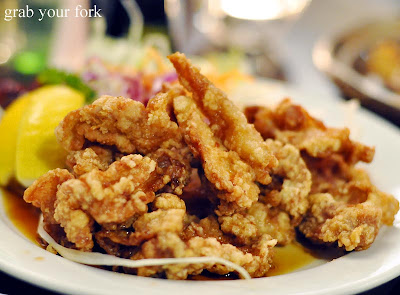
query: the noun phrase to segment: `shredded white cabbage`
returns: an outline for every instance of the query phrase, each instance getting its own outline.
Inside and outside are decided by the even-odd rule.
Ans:
[[[173,264],[187,264],[210,263],[216,263],[221,264],[233,269],[240,274],[243,279],[251,279],[249,273],[242,267],[228,260],[218,257],[197,257],[175,258],[149,259],[132,260],[121,258],[106,254],[89,252],[84,252],[64,247],[57,243],[45,230],[43,226],[43,215],[40,219],[37,232],[44,240],[62,256],[67,259],[76,262],[89,265],[120,266],[135,268],[149,266],[155,266]]]

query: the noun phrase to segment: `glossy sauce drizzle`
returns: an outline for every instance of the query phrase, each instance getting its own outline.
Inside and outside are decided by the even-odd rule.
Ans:
[[[7,191],[1,188],[1,191],[3,198],[4,208],[5,212],[12,222],[17,229],[25,236],[30,240],[37,244],[38,244],[36,239],[37,235],[37,229],[39,217],[40,213],[38,209],[27,203],[23,200],[22,196]]]
[[[283,247],[274,247],[275,253],[273,260],[273,267],[268,271],[268,276],[275,276],[280,275],[291,272],[310,264],[317,259],[306,249],[300,244],[296,242],[292,243]]]
[[[38,209],[27,203],[23,200],[22,196],[3,190],[2,190],[4,205],[7,216],[8,216],[17,229],[32,241],[38,244],[37,239],[37,226],[40,213]],[[273,276],[285,274],[305,266],[311,263],[317,259],[304,247],[298,243],[293,243],[284,247],[274,247],[275,253],[273,261],[273,268],[269,271],[268,276]],[[220,277],[222,276],[211,276],[198,275],[192,277],[193,280],[233,279],[237,278],[235,275]]]

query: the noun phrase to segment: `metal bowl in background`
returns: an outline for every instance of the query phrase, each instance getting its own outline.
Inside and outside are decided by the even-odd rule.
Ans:
[[[393,19],[360,25],[360,27],[330,36],[323,36],[316,44],[313,51],[313,60],[318,69],[327,74],[341,90],[344,95],[348,98],[358,98],[363,106],[379,114],[399,126],[400,126],[400,93],[394,91],[386,86],[380,78],[365,71],[365,56],[373,46],[384,40],[395,40],[400,42],[400,19]]]

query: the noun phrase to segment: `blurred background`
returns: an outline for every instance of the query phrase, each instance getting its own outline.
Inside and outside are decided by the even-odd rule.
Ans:
[[[396,124],[400,125],[400,42],[400,2],[396,0],[335,0],[164,0],[1,0],[0,5],[2,15],[0,26],[0,99],[3,107],[22,92],[37,85],[38,75],[48,68],[55,68],[74,73],[93,74],[93,69],[105,64],[139,69],[149,48],[154,48],[162,59],[170,52],[178,50],[192,56],[200,57],[198,62],[204,67],[220,74],[232,70],[261,77],[283,80],[300,88],[320,94],[322,100],[325,95],[340,95],[345,98],[358,97],[364,105]],[[31,18],[16,17],[5,21],[6,10],[17,8],[24,9],[27,5],[37,13]],[[74,8],[78,6],[101,9],[101,18],[76,17]],[[40,22],[37,8],[58,9],[72,9],[68,18],[61,14],[54,17],[45,16]],[[100,91],[102,82],[93,87]]]
[[[246,0],[136,0],[1,0],[0,5],[2,16],[0,26],[0,92],[1,104],[4,108],[20,92],[35,86],[37,75],[47,68],[54,67],[72,72],[82,72],[88,69],[88,60],[98,58],[107,63],[130,65],[137,68],[142,61],[147,47],[156,48],[159,55],[163,57],[172,51],[178,50],[190,55],[202,56],[206,67],[212,62],[217,71],[222,72],[236,68],[241,72],[274,79],[284,80],[297,87],[325,95],[340,95],[360,98],[363,104],[396,124],[400,124],[399,107],[400,72],[399,23],[400,2],[395,0],[336,0]],[[27,5],[37,13],[31,18],[14,17],[10,21],[5,21],[5,10],[17,8],[24,9]],[[58,9],[71,8],[70,17],[45,17],[40,22],[37,8]],[[76,18],[74,8],[78,5],[88,8],[96,7],[101,10],[102,18]],[[338,54],[338,46],[344,43],[343,49]],[[373,55],[372,66],[366,61]],[[385,61],[385,56],[398,63]],[[386,42],[380,49],[374,46]]]

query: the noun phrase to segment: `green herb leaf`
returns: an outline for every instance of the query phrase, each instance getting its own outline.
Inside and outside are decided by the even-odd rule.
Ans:
[[[40,84],[46,85],[51,84],[51,85],[58,84],[64,84],[83,93],[86,99],[86,103],[90,103],[93,102],[96,96],[96,92],[93,89],[83,82],[81,78],[77,75],[66,72],[56,69],[46,69],[38,75],[37,80]]]

